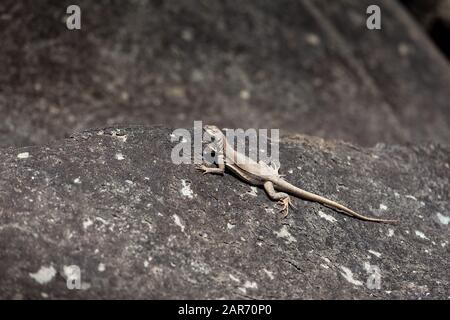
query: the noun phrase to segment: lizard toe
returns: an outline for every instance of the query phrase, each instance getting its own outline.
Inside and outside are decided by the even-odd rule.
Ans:
[[[283,218],[286,218],[289,212],[290,199],[291,198],[287,197],[283,199],[281,199],[278,201],[278,205],[282,206],[281,207],[279,211],[279,212],[283,213]]]
[[[205,167],[207,166],[202,165],[198,165],[197,164],[196,169],[203,172],[203,174],[207,174],[209,172],[209,168]]]

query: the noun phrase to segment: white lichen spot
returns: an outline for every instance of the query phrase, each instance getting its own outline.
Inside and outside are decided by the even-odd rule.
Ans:
[[[198,273],[207,274],[209,274],[211,271],[209,265],[201,261],[199,261],[193,260],[195,261],[191,261],[190,266],[191,264],[192,270],[193,270]]]
[[[188,42],[192,41],[194,36],[193,37],[193,32],[189,29],[186,29],[182,30],[181,36],[184,41]]]
[[[272,213],[273,215],[275,211],[274,211],[273,207],[266,207],[268,208],[264,208],[264,211],[267,213],[272,215]]]
[[[189,184],[187,181],[183,179],[181,180],[182,186],[181,192],[183,196],[192,199],[193,197],[193,192],[190,186],[190,182]]]
[[[157,276],[161,276],[164,272],[163,268],[156,266],[154,266],[151,270],[151,272]]]
[[[389,208],[385,205],[383,204],[380,204],[379,207],[380,210],[385,211]]]
[[[321,257],[322,259],[323,260],[327,263],[331,263],[330,259],[329,259],[325,257]]]
[[[126,136],[128,135],[120,134],[120,132],[114,132],[113,131],[112,136],[115,138],[119,140],[123,143],[125,143],[126,142],[128,137]]]
[[[119,160],[120,161],[124,160],[125,158],[123,154],[122,153],[118,153],[116,154],[115,155],[115,159]]]
[[[94,222],[89,218],[88,218],[84,220],[83,223],[83,227],[85,230],[92,225],[93,225]]]
[[[231,230],[232,229],[236,226],[233,224],[227,223],[227,229]]]
[[[273,272],[268,270],[264,268],[263,271],[266,273],[270,280],[274,280],[275,276],[274,278]]]
[[[450,221],[450,217],[440,214],[442,213],[438,213],[436,214],[439,222],[444,225],[448,225]]]
[[[306,35],[306,39],[305,37],[307,43],[313,46],[318,46],[320,43],[320,39],[316,34],[310,33]]]
[[[109,223],[108,221],[100,217],[95,217],[95,220],[98,221],[104,225],[108,225]]]
[[[71,265],[67,266],[63,266],[63,272],[67,280],[68,279],[79,279],[80,273],[79,275],[80,269],[75,265]]]
[[[324,264],[320,264],[321,267],[325,269],[329,269],[329,266],[328,266]]]
[[[79,177],[73,180],[74,185],[75,184],[81,184],[82,183],[80,178]]]
[[[398,46],[398,51],[401,56],[406,56],[410,54],[412,50],[410,46],[408,44],[404,43],[399,43]]]
[[[390,228],[388,230],[387,236],[388,234],[388,237],[392,237],[394,234],[394,230]]]
[[[49,282],[53,279],[56,274],[56,271],[53,266],[47,267],[43,266],[35,273],[29,273],[29,276],[39,283],[40,284],[45,284]]]
[[[240,281],[238,278],[231,274],[229,274],[229,278],[233,281],[239,283]]]
[[[288,172],[289,174],[293,174],[293,170],[291,169],[289,169]]]
[[[240,287],[237,289],[243,293],[243,294],[247,294],[247,292],[246,288],[242,287]]]
[[[366,272],[370,275],[368,279],[367,280],[366,284],[369,289],[379,289],[381,288],[380,284],[381,280],[381,274],[380,269],[379,267],[375,265],[371,265],[370,263],[366,262],[364,262],[363,266]]]
[[[446,241],[445,241],[441,243],[441,247],[445,248],[447,246],[448,242]]]
[[[359,286],[363,285],[364,284],[360,281],[353,278],[353,274],[351,270],[346,267],[342,266],[341,267],[341,268],[343,272],[341,272],[342,276],[350,283]]]
[[[240,93],[240,97],[242,100],[246,100],[250,99],[250,92],[247,90],[241,90]]]
[[[100,272],[104,272],[106,268],[104,263],[100,263],[98,266],[98,271]]]
[[[180,227],[182,232],[184,232],[185,228],[185,226],[182,222],[180,218],[177,214],[174,214],[173,217],[175,224]]]
[[[166,89],[166,93],[171,97],[178,98],[180,99],[185,98],[186,94],[186,90],[185,87],[176,85]]]
[[[144,266],[146,269],[149,265],[149,262],[148,261],[144,261]]]
[[[258,192],[257,188],[253,186],[250,187],[250,189],[252,190],[247,192],[247,193],[252,196],[256,196],[255,197],[257,196],[257,192]]]
[[[29,152],[22,152],[24,153],[19,153],[17,156],[18,159],[25,159],[29,158],[30,155]]]
[[[191,80],[195,82],[200,82],[204,80],[205,78],[204,74],[199,70],[198,69],[194,69],[191,74]]]
[[[323,212],[319,210],[318,214],[319,216],[320,217],[328,221],[333,223],[337,221],[335,218],[330,215],[326,214]]]
[[[278,232],[274,232],[275,234],[278,238],[282,238],[286,239],[289,243],[293,242],[297,242],[297,241],[289,232],[286,226],[283,226]]]
[[[255,282],[245,281],[244,286],[245,288],[250,289],[257,289],[258,287],[257,283]]]
[[[368,252],[375,256],[379,258],[381,257],[381,253],[378,252],[373,250],[368,250]]]
[[[418,236],[420,238],[424,239],[429,240],[429,239],[423,232],[416,230],[415,231],[416,236]]]
[[[129,93],[125,91],[122,91],[120,95],[121,99],[125,101],[128,101],[129,97]]]

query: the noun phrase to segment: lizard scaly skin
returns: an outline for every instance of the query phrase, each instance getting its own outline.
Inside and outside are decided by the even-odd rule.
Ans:
[[[218,168],[210,168],[202,165],[197,168],[205,173],[223,174],[226,167],[249,184],[262,186],[270,198],[275,201],[279,201],[282,206],[281,210],[287,215],[289,206],[292,206],[291,200],[289,194],[293,195],[299,198],[320,203],[326,206],[343,212],[351,216],[367,221],[387,223],[394,223],[398,221],[364,216],[334,201],[296,187],[285,180],[278,173],[279,167],[271,167],[262,161],[257,162],[246,156],[236,151],[227,143],[227,139],[220,129],[212,125],[207,125],[203,128],[210,136],[214,138],[215,150],[217,154]],[[282,192],[274,191],[277,190]]]

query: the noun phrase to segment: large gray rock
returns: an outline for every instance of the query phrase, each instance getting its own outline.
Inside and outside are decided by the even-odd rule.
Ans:
[[[160,127],[135,127],[85,131],[66,140],[43,146],[0,149],[0,298],[217,298],[385,298],[450,299],[449,254],[449,170],[450,148],[436,144],[408,147],[378,145],[374,148],[364,149],[346,143],[302,136],[283,137],[280,150],[282,170],[288,180],[303,188],[341,202],[364,214],[400,219],[398,226],[365,222],[351,218],[315,203],[295,200],[296,207],[284,221],[262,189],[254,189],[229,174],[222,176],[202,175],[191,165],[173,165],[170,155],[174,144],[170,140],[171,130]],[[74,264],[81,270],[81,289],[68,290],[66,278]]]

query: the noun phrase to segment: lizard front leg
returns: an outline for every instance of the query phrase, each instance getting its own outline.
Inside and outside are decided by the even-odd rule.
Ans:
[[[280,211],[284,213],[284,217],[288,216],[288,212],[289,206],[293,206],[289,195],[283,192],[279,192],[275,191],[273,184],[271,181],[265,181],[263,185],[266,192],[271,200],[276,201],[277,201],[281,204],[281,208]]]
[[[197,170],[202,171],[203,171],[203,174],[209,174],[207,173],[218,174],[223,174],[225,170],[225,166],[224,157],[223,155],[218,155],[218,167],[216,168],[211,168],[207,167],[204,165],[197,166]]]
[[[214,137],[216,141],[215,141],[213,146],[209,145],[208,144],[208,148],[209,148],[216,152],[217,156],[217,160],[218,166],[217,168],[211,168],[204,166],[206,165],[201,165],[196,167],[198,171],[203,171],[203,174],[209,174],[207,173],[218,174],[224,174],[225,168],[224,145],[224,139],[225,139],[222,135],[214,134],[214,132],[211,133],[211,132],[207,130],[207,132],[210,136]],[[215,129],[219,130],[215,127],[211,130],[215,131]],[[221,134],[220,130],[219,131]]]

